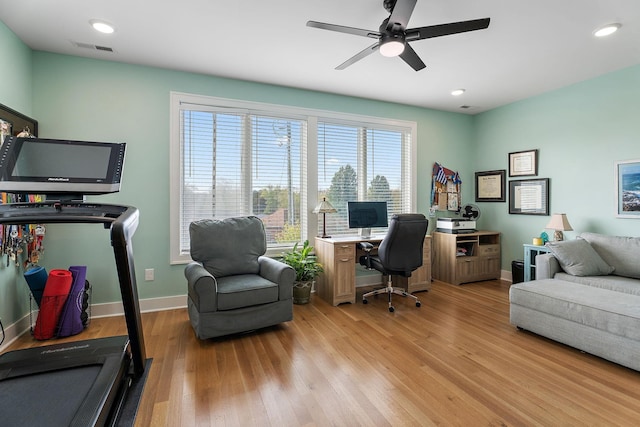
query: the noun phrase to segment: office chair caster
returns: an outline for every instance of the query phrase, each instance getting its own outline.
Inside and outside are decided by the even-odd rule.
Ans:
[[[362,302],[363,304],[367,304],[368,302],[368,300],[363,298]]]
[[[389,306],[389,312],[393,313],[395,310],[396,309],[392,306]]]
[[[417,306],[415,307],[421,307],[421,303],[420,301],[416,301],[415,305]]]

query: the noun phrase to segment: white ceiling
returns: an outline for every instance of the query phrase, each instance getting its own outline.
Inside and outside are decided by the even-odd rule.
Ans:
[[[640,0],[418,0],[409,24],[409,28],[487,17],[491,18],[490,27],[486,30],[412,42],[412,46],[428,67],[417,73],[399,58],[384,58],[377,52],[340,72],[333,68],[376,41],[368,38],[306,27],[306,21],[311,20],[375,30],[388,15],[380,0],[136,0],[0,0],[0,19],[32,49],[199,73],[394,102],[442,110],[474,114],[619,69],[640,63]],[[617,21],[623,25],[620,31],[604,40],[592,36],[595,27]],[[113,23],[117,29],[113,35],[98,34],[89,26],[89,19],[101,19]],[[111,47],[113,53],[78,47],[77,43]],[[449,94],[455,88],[465,88],[467,93],[457,98]],[[5,67],[9,58],[2,58]]]

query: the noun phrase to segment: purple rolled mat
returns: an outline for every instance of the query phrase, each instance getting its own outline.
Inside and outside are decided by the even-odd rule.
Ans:
[[[73,280],[69,294],[59,320],[57,337],[65,337],[78,334],[84,329],[83,321],[81,316],[83,311],[83,297],[84,295],[87,266],[72,266],[68,268],[72,275]]]

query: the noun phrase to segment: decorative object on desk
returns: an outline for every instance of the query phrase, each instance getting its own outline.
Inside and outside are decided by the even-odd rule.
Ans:
[[[325,200],[327,199],[323,197],[323,200],[316,207],[312,212],[316,214],[323,214],[323,234],[319,237],[326,238],[331,237],[326,234],[326,213],[336,213],[337,211],[331,204],[331,203]]]
[[[627,161],[616,162],[614,174],[616,187],[616,198],[617,204],[616,213],[616,217],[623,218],[640,218],[640,160],[631,160]]]
[[[543,245],[547,245],[545,244],[549,241],[549,237],[548,234],[544,231],[542,233],[541,231],[540,238],[542,239]]]
[[[310,246],[307,239],[303,244],[302,248],[298,248],[299,243],[296,243],[291,251],[283,253],[282,262],[290,266],[295,270],[296,278],[293,288],[293,303],[298,304],[305,304],[309,302],[310,298],[311,289],[314,281],[317,276],[324,271],[322,265],[317,261],[317,256],[313,254],[314,247]]]
[[[494,170],[492,171],[475,172],[476,185],[475,200],[477,202],[506,202],[505,189],[505,178],[506,170]]]
[[[540,179],[512,180],[509,183],[509,214],[545,215],[549,215],[549,178],[538,178]]]
[[[509,177],[520,176],[536,176],[538,173],[538,166],[537,157],[538,151],[537,149],[531,150],[509,153]]]
[[[562,231],[572,231],[573,229],[569,223],[565,213],[554,213],[550,221],[545,228],[554,230],[554,241],[560,241],[564,240]]]
[[[534,237],[532,241],[532,244],[536,246],[542,246],[544,245],[543,240],[541,237]]]

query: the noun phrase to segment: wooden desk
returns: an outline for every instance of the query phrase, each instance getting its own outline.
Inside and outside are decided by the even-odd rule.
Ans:
[[[357,243],[362,242],[380,243],[384,236],[373,236],[367,239],[351,236],[352,237],[315,238],[315,249],[319,262],[324,266],[324,273],[319,276],[316,282],[316,289],[319,296],[334,306],[344,302],[355,303],[356,289],[355,265],[359,263],[359,257],[365,253],[357,249]],[[410,293],[431,289],[431,236],[426,235],[423,249],[423,266],[413,272],[411,277],[407,278],[395,275],[392,279],[394,286],[403,287]]]

